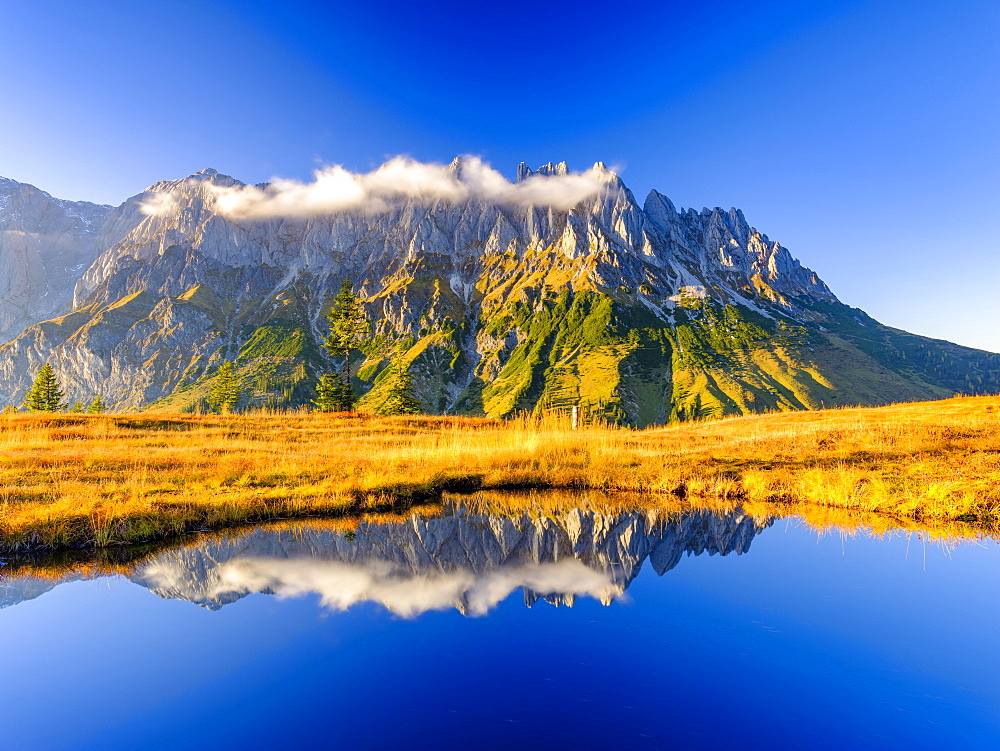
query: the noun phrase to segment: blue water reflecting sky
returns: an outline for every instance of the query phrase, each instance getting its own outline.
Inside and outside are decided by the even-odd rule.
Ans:
[[[950,551],[918,540],[820,537],[800,524],[781,522],[761,532],[746,555],[687,556],[660,578],[647,562],[624,596],[608,608],[591,598],[580,598],[572,609],[539,602],[529,609],[516,592],[483,617],[467,617],[449,607],[404,619],[369,601],[332,613],[313,595],[284,598],[255,593],[212,612],[180,600],[161,599],[124,578],[72,582],[0,611],[4,647],[0,652],[0,744],[5,748],[266,748],[302,746],[342,748],[888,748],[996,748],[1000,739],[999,550],[995,542],[962,545]]]

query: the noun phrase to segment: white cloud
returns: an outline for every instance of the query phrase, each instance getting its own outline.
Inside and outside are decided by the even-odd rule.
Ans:
[[[481,574],[466,570],[417,574],[399,570],[391,563],[376,560],[361,564],[312,559],[279,559],[245,558],[225,562],[214,572],[217,577],[207,596],[212,599],[226,594],[243,594],[268,590],[280,597],[291,597],[314,593],[318,594],[324,606],[333,610],[345,610],[359,602],[377,602],[400,616],[413,617],[427,611],[447,609],[465,602],[471,615],[483,615],[521,586],[543,594],[554,593],[589,596],[606,603],[623,592],[607,573],[592,569],[574,558],[558,562],[502,568]]]
[[[169,214],[175,207],[176,201],[170,194],[161,192],[155,192],[150,194],[139,203],[140,211],[149,216],[161,216]]]
[[[515,184],[477,157],[463,157],[459,171],[448,165],[420,162],[404,157],[395,157],[370,173],[353,173],[340,166],[328,166],[315,171],[313,181],[308,183],[277,178],[266,188],[251,186],[233,187],[211,186],[219,213],[236,218],[259,219],[279,217],[307,217],[344,211],[376,213],[386,210],[394,200],[412,198],[420,200],[455,202],[474,200],[501,205],[535,206],[566,210],[612,186],[608,183],[612,173],[597,167],[578,173],[548,175],[534,174]]]

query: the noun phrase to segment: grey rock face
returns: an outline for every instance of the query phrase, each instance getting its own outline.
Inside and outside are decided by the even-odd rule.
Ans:
[[[68,312],[74,286],[85,270],[104,248],[101,244],[101,232],[113,209],[109,206],[59,200],[33,186],[0,177],[0,342],[10,341],[31,324]]]

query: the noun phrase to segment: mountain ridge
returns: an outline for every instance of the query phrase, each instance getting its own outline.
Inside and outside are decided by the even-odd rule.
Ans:
[[[377,407],[387,388],[396,342],[405,343],[402,361],[413,373],[428,410],[497,416],[582,405],[590,416],[638,425],[695,417],[848,404],[874,404],[1000,390],[1000,356],[888,328],[841,302],[817,275],[748,223],[740,209],[678,210],[667,197],[652,189],[641,206],[618,176],[599,162],[587,173],[570,173],[565,163],[518,167],[516,182],[485,189],[481,162],[456,160],[407,194],[386,181],[408,165],[364,176],[373,202],[334,212],[304,214],[287,197],[311,200],[310,186],[248,185],[210,168],[178,180],[157,182],[109,212],[94,236],[93,259],[76,277],[62,315],[27,324],[0,349],[0,401],[18,403],[38,366],[50,359],[72,398],[100,397],[120,409],[194,407],[204,397],[218,364],[232,358],[253,388],[252,404],[293,405],[307,402],[317,375],[331,366],[320,348],[325,309],[343,278],[352,280],[386,348],[365,361],[356,384],[367,407]],[[568,210],[529,203],[554,179],[559,186],[592,191]],[[230,207],[245,204],[264,215],[246,217]],[[272,203],[293,215],[276,216]],[[510,203],[483,199],[496,193]],[[0,296],[0,317],[9,303]]]
[[[114,207],[87,202],[58,199],[31,185],[0,176],[0,340],[5,341],[19,334],[26,326],[59,313],[69,302],[66,288],[73,276],[97,257],[99,245],[98,232]]]

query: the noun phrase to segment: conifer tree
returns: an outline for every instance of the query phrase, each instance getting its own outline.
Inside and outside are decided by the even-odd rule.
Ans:
[[[66,409],[66,404],[62,401],[64,396],[57,378],[50,364],[45,363],[38,372],[32,386],[27,393],[23,405],[31,412],[51,412],[62,411]]]
[[[312,402],[320,412],[328,412],[349,411],[352,405],[351,394],[340,373],[328,373],[321,376],[316,387],[316,399]]]
[[[87,406],[86,411],[89,414],[102,414],[105,410],[105,408],[99,394],[95,396],[91,403]]]
[[[392,381],[386,399],[378,410],[378,414],[383,416],[419,414],[424,412],[424,407],[417,395],[415,387],[408,369],[400,357],[393,367]]]
[[[82,402],[80,400],[76,400],[72,405],[69,410],[70,413],[78,414],[83,413],[84,409]]]
[[[354,395],[351,383],[351,369],[350,354],[352,349],[365,349],[370,343],[370,326],[364,311],[353,292],[353,284],[348,280],[344,280],[327,316],[330,332],[322,345],[334,357],[343,357],[343,368],[341,372],[342,383],[345,388],[346,402],[344,409],[351,410],[354,404]]]
[[[215,381],[206,400],[210,408],[225,414],[237,409],[244,394],[245,388],[242,380],[236,372],[232,363],[227,361],[222,364],[217,371]]]

